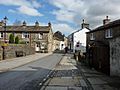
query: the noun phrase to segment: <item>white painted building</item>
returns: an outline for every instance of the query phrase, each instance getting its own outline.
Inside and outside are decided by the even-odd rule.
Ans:
[[[60,41],[60,45],[59,46],[60,50],[64,50],[65,46],[65,42],[64,41]]]
[[[82,25],[82,29],[78,30],[79,31],[74,32],[68,36],[68,40],[69,38],[68,42],[69,46],[68,48],[74,52],[80,50],[82,52],[86,52],[86,32],[87,32],[91,29],[88,28],[89,26],[90,25],[83,22]]]

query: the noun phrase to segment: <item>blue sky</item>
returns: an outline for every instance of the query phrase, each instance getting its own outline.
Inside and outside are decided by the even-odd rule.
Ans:
[[[48,25],[46,24],[50,21],[52,23],[52,27],[54,32],[59,30],[60,31],[66,35],[68,35],[73,32],[81,28],[82,19],[85,19],[85,23],[86,22],[90,24],[90,28],[94,28],[102,24],[102,20],[104,19],[107,14],[111,20],[119,19],[120,15],[120,0],[91,0],[91,2],[88,1],[90,0],[0,0],[0,20],[2,20],[6,15],[8,18],[8,24],[13,24],[16,20],[23,21],[25,20],[28,24],[33,25],[35,21],[40,21],[38,22],[42,25]]]

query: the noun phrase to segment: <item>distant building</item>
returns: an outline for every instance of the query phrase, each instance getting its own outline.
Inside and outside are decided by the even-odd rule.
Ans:
[[[59,31],[58,31],[54,33],[53,38],[54,36],[53,47],[53,51],[58,50],[64,50],[64,49],[67,45],[67,38]]]
[[[118,20],[117,20],[110,22],[110,20],[107,15],[106,17],[107,18],[103,20],[103,25],[92,30],[88,32],[87,33],[87,60],[89,65],[97,70],[107,74],[113,75],[120,76],[120,47],[120,19]]]
[[[89,24],[85,23],[83,19],[83,23],[81,25],[81,29],[75,32],[74,32],[68,36],[68,46],[70,50],[74,52],[80,50],[82,52],[86,52],[86,31],[87,33],[90,29],[89,28]]]
[[[29,45],[33,47],[34,47],[36,52],[50,52],[52,51],[53,35],[51,24],[52,23],[48,23],[48,25],[46,26],[40,26],[38,21],[35,22],[35,25],[31,26],[27,25],[27,23],[25,21],[21,24],[23,25],[16,25],[18,24],[11,26],[6,26],[6,36],[5,36],[4,32],[5,34],[4,29],[4,25],[1,21],[0,24],[0,41],[1,43],[4,42],[4,37],[6,37],[6,43],[7,41],[9,44],[9,35],[12,34],[16,37],[17,36],[19,37],[20,41],[20,43],[28,44]]]

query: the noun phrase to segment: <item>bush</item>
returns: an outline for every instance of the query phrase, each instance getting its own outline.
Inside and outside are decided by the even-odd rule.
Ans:
[[[19,37],[17,35],[15,38],[15,44],[19,44]]]
[[[10,34],[9,39],[9,43],[14,43],[14,35],[12,34]]]

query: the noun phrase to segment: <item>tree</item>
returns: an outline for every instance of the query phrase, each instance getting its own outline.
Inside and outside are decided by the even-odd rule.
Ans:
[[[9,43],[14,43],[14,35],[12,34],[10,34],[9,39]]]
[[[15,38],[15,44],[19,44],[19,37],[17,35]]]

